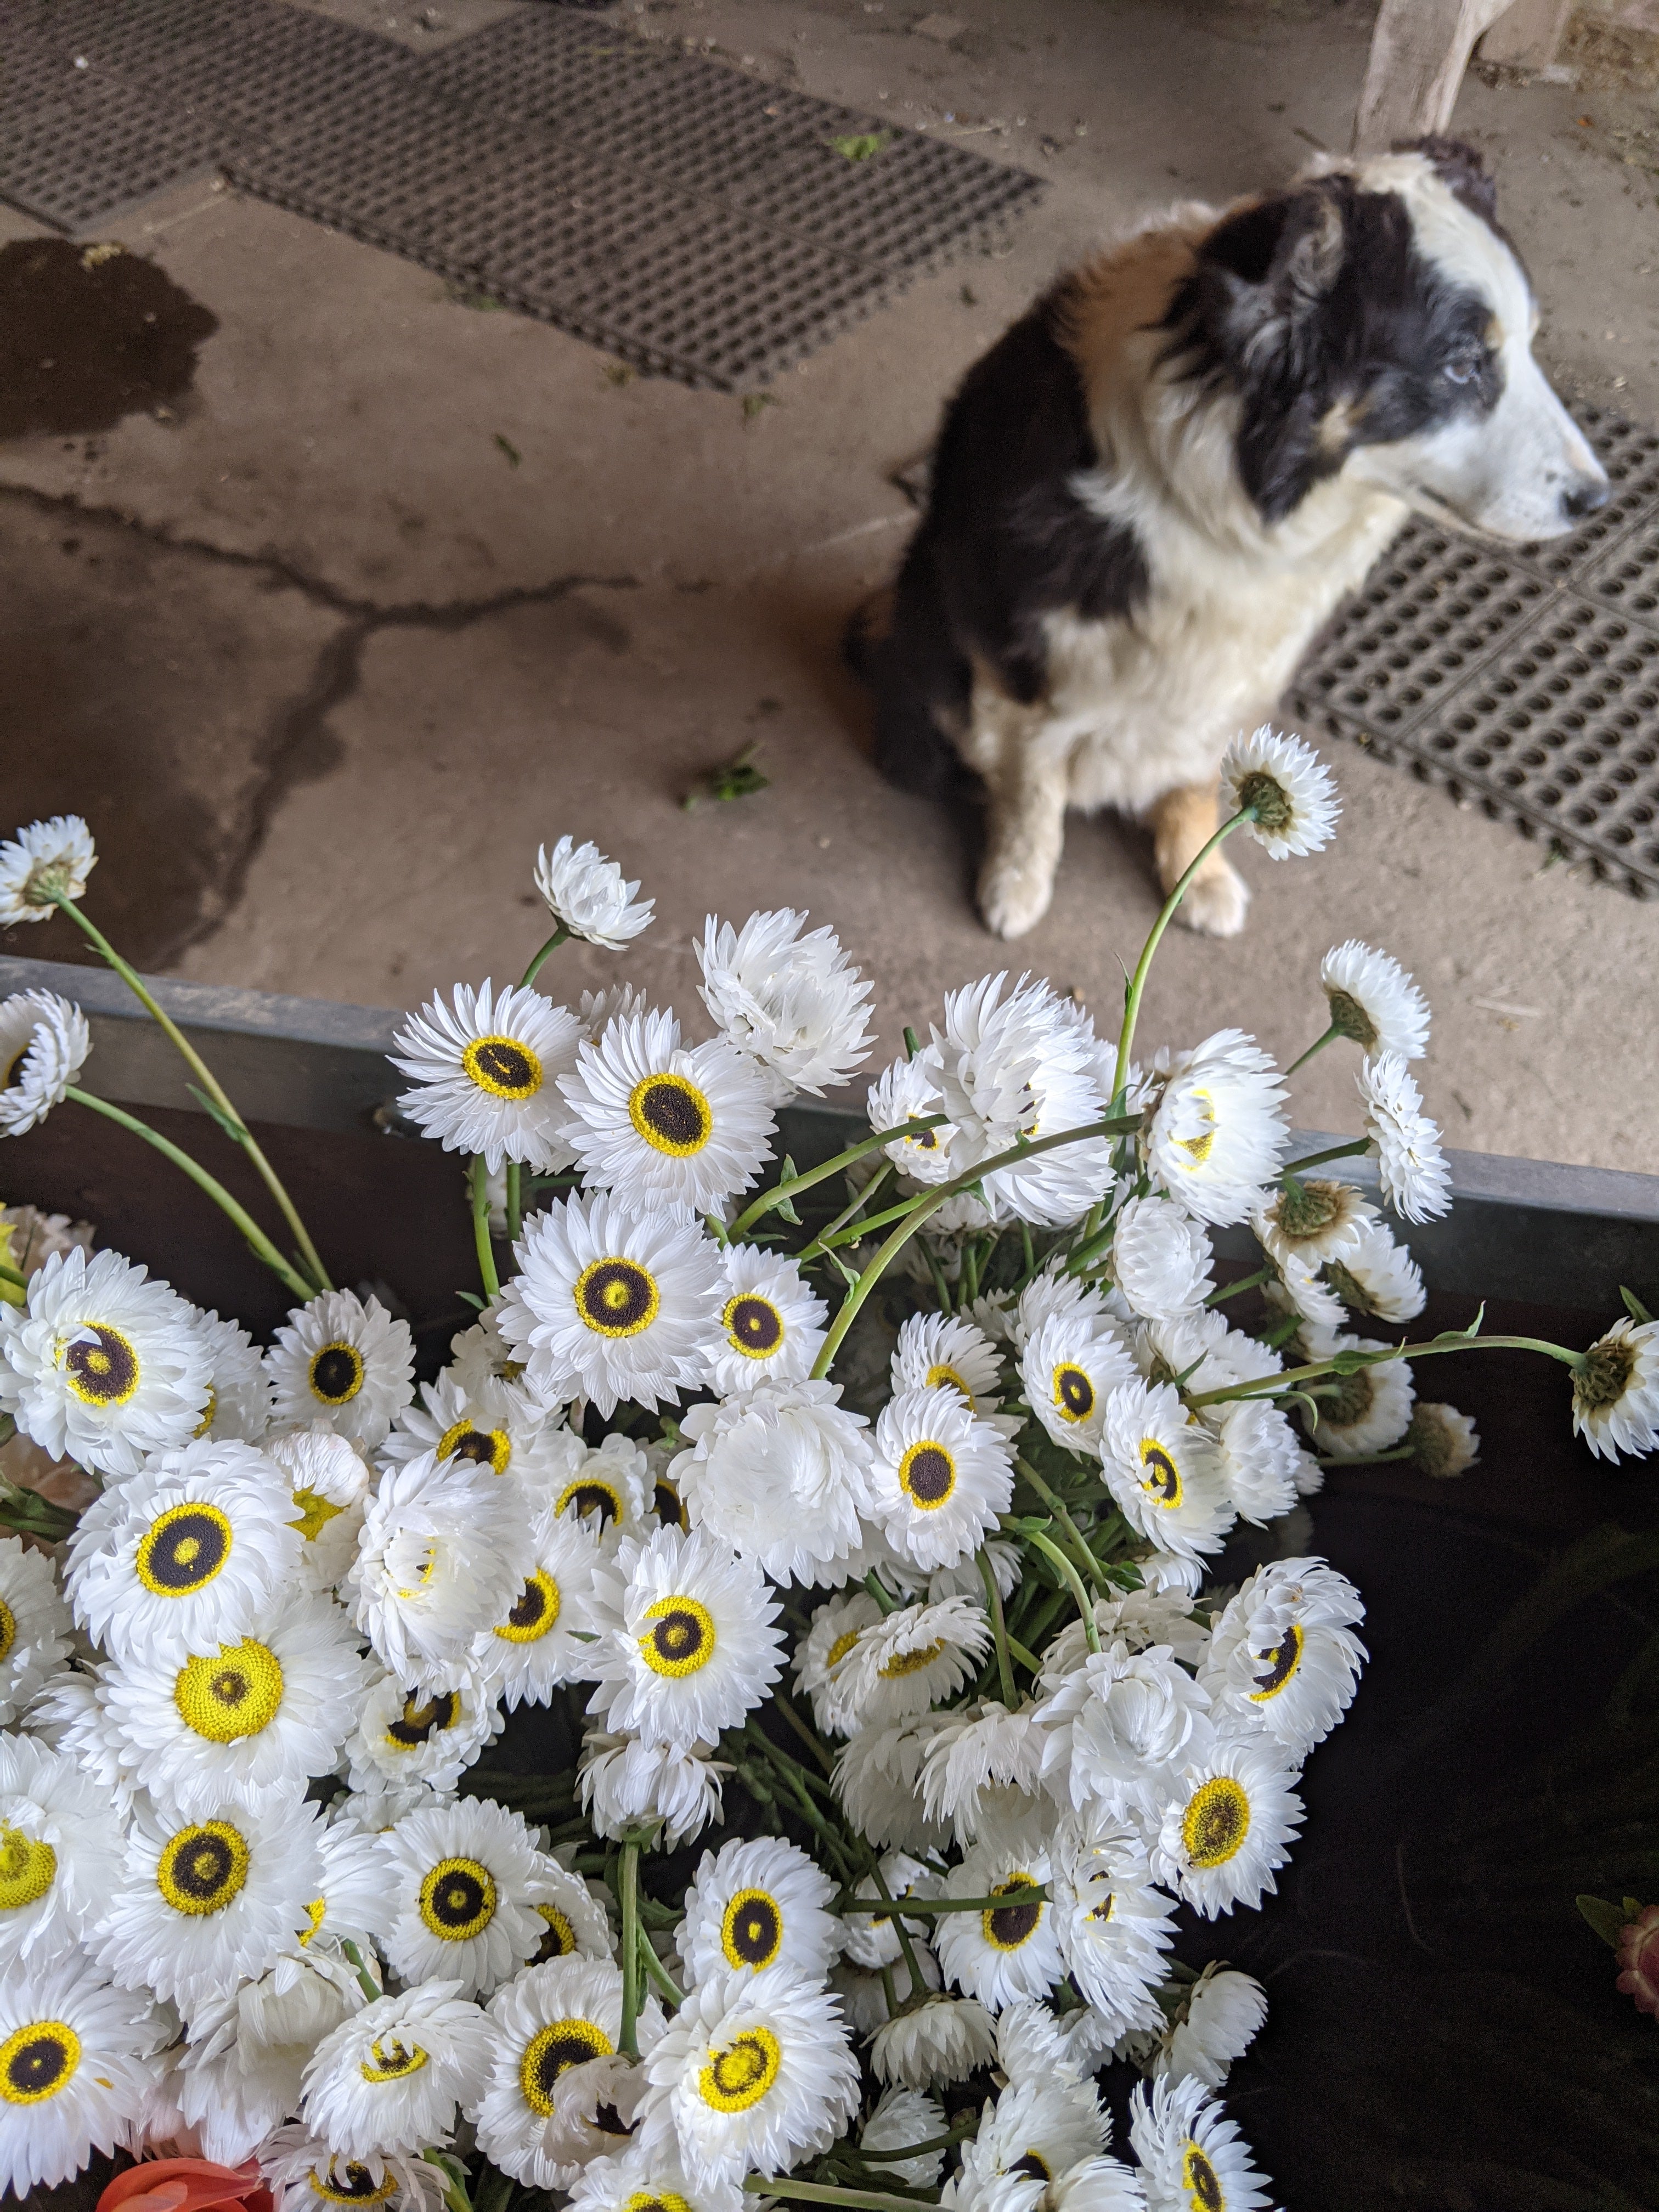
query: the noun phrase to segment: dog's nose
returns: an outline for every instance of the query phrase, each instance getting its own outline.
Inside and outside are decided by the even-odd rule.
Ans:
[[[1605,475],[1578,478],[1562,495],[1562,506],[1565,514],[1576,522],[1605,507],[1609,495],[1609,483]]]

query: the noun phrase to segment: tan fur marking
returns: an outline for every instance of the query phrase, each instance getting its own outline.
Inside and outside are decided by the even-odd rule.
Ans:
[[[1103,384],[1121,373],[1126,346],[1134,333],[1152,331],[1162,320],[1176,287],[1193,272],[1195,244],[1218,222],[1217,209],[1186,202],[1173,211],[1168,226],[1144,230],[1101,250],[1075,273],[1067,285],[1058,337],[1075,362],[1092,405],[1097,400]]]
[[[1167,897],[1218,828],[1218,787],[1212,782],[1179,787],[1164,794],[1152,808],[1156,866],[1161,887]],[[1210,934],[1231,935],[1242,926],[1249,891],[1219,848],[1209,855],[1189,886],[1180,913],[1191,927]]]

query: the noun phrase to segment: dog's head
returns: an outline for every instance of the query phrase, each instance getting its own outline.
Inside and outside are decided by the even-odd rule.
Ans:
[[[1386,157],[1321,164],[1285,191],[1230,214],[1199,244],[1196,271],[1172,309],[1170,356],[1178,373],[1206,374],[1232,388],[1240,404],[1237,461],[1246,491],[1266,520],[1283,520],[1318,482],[1340,473],[1396,495],[1416,509],[1492,537],[1518,542],[1557,537],[1606,501],[1608,479],[1531,355],[1537,314],[1525,269],[1496,218],[1494,186],[1472,148],[1431,138]]]

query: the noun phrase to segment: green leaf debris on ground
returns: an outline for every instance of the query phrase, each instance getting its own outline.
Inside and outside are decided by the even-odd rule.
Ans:
[[[863,133],[853,133],[833,137],[825,142],[829,149],[851,162],[862,162],[874,158],[881,153],[890,142],[891,134],[884,130]]]
[[[724,803],[752,795],[769,787],[769,780],[752,763],[757,744],[751,740],[729,761],[705,773],[698,784],[681,801],[684,811],[690,811],[706,798]]]
[[[516,469],[521,465],[522,457],[516,447],[503,434],[498,432],[495,435],[494,442],[507,459],[511,466]]]

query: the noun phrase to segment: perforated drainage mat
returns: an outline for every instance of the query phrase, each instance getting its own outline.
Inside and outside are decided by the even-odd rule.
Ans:
[[[1498,550],[1419,522],[1412,523],[1298,677],[1289,706],[1302,726],[1356,739],[1381,758],[1405,764],[1641,896],[1659,896],[1659,434],[1591,408],[1578,414],[1613,479],[1609,505],[1569,538]]]
[[[608,349],[640,368],[721,390],[766,382],[931,270],[967,250],[990,250],[1044,190],[1039,179],[955,145],[890,127],[568,9],[529,6],[430,56],[277,0],[0,0],[0,197],[73,235],[84,235],[157,191],[219,168],[243,189],[403,256]]]

